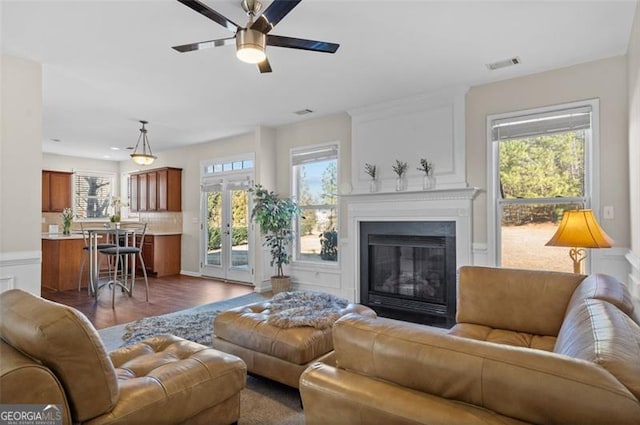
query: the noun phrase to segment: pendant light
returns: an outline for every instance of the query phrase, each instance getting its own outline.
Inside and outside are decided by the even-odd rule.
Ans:
[[[136,164],[141,165],[151,165],[157,157],[152,154],[151,148],[147,138],[147,130],[144,126],[149,122],[142,120],[138,121],[142,124],[142,128],[140,130],[140,134],[136,145],[134,151],[134,153],[130,155],[132,159]],[[138,148],[142,140],[142,152],[138,152]]]

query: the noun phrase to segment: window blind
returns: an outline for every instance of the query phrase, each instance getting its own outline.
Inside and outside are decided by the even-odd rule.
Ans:
[[[551,112],[511,117],[492,121],[491,129],[493,141],[523,138],[540,135],[587,129],[591,128],[591,115],[592,111],[590,106],[581,107],[561,110]]]
[[[329,160],[338,158],[338,145],[329,145],[320,147],[302,150],[297,150],[292,153],[292,165],[300,165],[308,163]]]

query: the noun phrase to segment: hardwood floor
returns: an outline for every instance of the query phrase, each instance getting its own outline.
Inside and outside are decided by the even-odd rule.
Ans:
[[[155,278],[149,277],[149,302],[145,302],[145,293],[144,280],[137,278],[133,296],[129,297],[118,290],[116,292],[115,309],[111,309],[111,290],[107,288],[100,289],[97,299],[87,294],[86,287],[81,292],[76,289],[64,291],[53,291],[42,288],[42,294],[43,298],[73,307],[85,314],[97,329],[101,329],[119,324],[125,323],[145,317],[169,313],[203,304],[225,300],[253,292],[253,286],[234,283],[227,283],[211,279],[178,275],[169,277]]]

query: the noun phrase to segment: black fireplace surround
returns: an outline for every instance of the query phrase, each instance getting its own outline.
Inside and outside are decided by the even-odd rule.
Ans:
[[[392,222],[378,221],[360,222],[360,302],[373,309],[381,316],[418,323],[449,327],[455,323],[456,305],[456,230],[454,221],[396,221]]]

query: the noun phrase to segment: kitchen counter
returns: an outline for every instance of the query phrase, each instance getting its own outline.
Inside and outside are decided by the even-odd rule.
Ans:
[[[54,240],[75,239],[83,239],[82,233],[78,232],[73,232],[69,235],[65,235],[61,233],[42,233],[42,239],[45,240]]]

